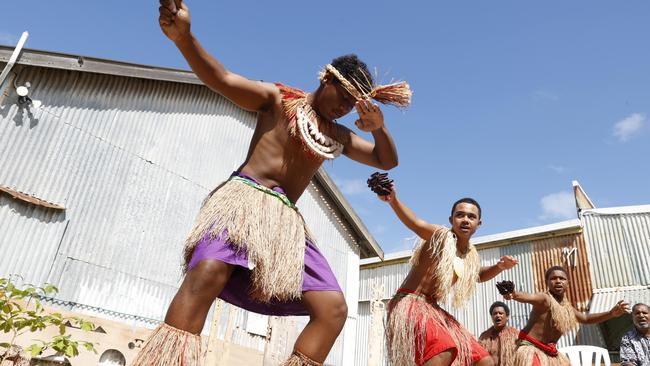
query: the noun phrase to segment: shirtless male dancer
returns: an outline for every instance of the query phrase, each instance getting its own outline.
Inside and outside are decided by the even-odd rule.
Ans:
[[[473,364],[485,366],[494,364],[488,352],[480,346],[475,337],[450,314],[438,305],[451,297],[453,307],[464,306],[474,292],[476,283],[492,279],[504,270],[510,269],[518,263],[513,257],[503,256],[494,266],[482,267],[478,253],[469,240],[481,224],[481,208],[473,198],[463,198],[453,204],[449,221],[451,229],[422,220],[398,198],[393,184],[390,194],[378,197],[388,203],[401,221],[421,239],[410,260],[412,267],[407,276],[388,305],[388,315],[386,331],[390,363],[395,366],[418,365],[432,366],[436,365],[447,366],[456,360],[460,366]]]
[[[593,314],[585,314],[579,311],[572,306],[566,295],[568,287],[568,276],[566,270],[560,266],[554,266],[547,269],[545,276],[547,292],[538,292],[533,294],[516,291],[504,295],[505,299],[534,305],[527,324],[519,333],[518,344],[515,354],[514,365],[528,366],[532,365],[539,366],[567,366],[571,364],[566,356],[558,352],[556,344],[562,335],[577,327],[578,323],[591,324],[599,323],[624,314],[629,311],[629,305],[622,299],[610,311]]]
[[[203,48],[190,30],[190,16],[187,5],[180,0],[171,2],[160,0],[159,21],[162,31],[179,49],[198,78],[207,86],[243,109],[257,113],[257,122],[245,160],[231,178],[212,192],[203,204],[196,223],[185,244],[185,278],[169,307],[164,323],[155,331],[135,361],[135,365],[180,365],[191,366],[200,364],[200,334],[212,302],[218,297],[241,308],[267,315],[310,315],[310,320],[296,341],[293,353],[284,365],[322,365],[346,321],[347,307],[341,289],[325,259],[313,243],[295,203],[300,197],[325,159],[332,159],[342,154],[361,163],[381,169],[391,169],[398,164],[396,148],[386,127],[381,109],[371,99],[403,107],[410,103],[411,92],[405,82],[381,86],[374,85],[366,65],[353,54],[337,58],[322,71],[318,88],[310,94],[282,85],[249,80],[228,70]],[[359,117],[355,124],[360,130],[372,134],[375,143],[365,140],[335,121],[349,113],[355,107]]]

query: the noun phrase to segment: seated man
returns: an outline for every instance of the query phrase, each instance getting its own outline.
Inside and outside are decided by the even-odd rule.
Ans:
[[[632,309],[632,319],[634,327],[629,331],[625,333],[621,340],[620,348],[621,366],[650,366],[650,307],[642,303],[636,303]]]
[[[512,299],[519,302],[532,304],[533,306],[528,322],[519,335],[518,345],[515,355],[514,365],[566,366],[571,364],[565,355],[559,353],[555,345],[559,338],[576,327],[578,323],[591,324],[599,323],[627,313],[630,306],[621,299],[610,311],[593,314],[585,314],[575,309],[571,304],[566,294],[568,286],[568,274],[562,266],[552,266],[545,273],[545,279],[548,291],[531,294],[523,292],[514,291],[503,295],[508,300]]]
[[[510,313],[509,307],[503,302],[497,301],[490,306],[489,311],[493,324],[494,325],[482,333],[479,338],[479,343],[489,352],[496,366],[503,365],[512,365],[514,360],[514,356],[518,334],[518,330],[508,324]]]

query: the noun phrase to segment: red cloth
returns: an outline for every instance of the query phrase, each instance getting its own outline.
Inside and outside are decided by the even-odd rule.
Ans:
[[[453,363],[457,355],[457,348],[454,340],[449,333],[446,327],[433,321],[428,321],[426,325],[426,339],[423,353],[416,352],[416,365],[420,366],[423,365],[433,357],[445,351],[451,350],[453,352],[452,363]],[[489,356],[489,354],[472,336],[471,341],[471,358],[473,364],[484,358]],[[418,338],[416,338],[416,350],[420,350],[420,346]]]
[[[446,326],[430,319],[427,323],[424,330],[417,329],[418,332],[425,332],[425,342],[422,353],[417,351],[421,349],[420,338],[416,336],[416,365],[419,366],[423,365],[433,357],[445,351],[451,350],[453,354],[451,362],[453,363],[456,358],[458,350],[454,340]],[[478,342],[473,336],[470,336],[471,340],[471,358],[473,364],[484,358],[490,355]],[[411,290],[399,288],[398,292],[413,294],[425,298],[429,299],[429,297]],[[444,313],[450,317],[451,315]]]
[[[529,342],[542,351],[551,356],[558,356],[558,351],[555,344],[551,343],[545,344],[530,336],[526,333],[520,330],[519,334],[518,339]]]

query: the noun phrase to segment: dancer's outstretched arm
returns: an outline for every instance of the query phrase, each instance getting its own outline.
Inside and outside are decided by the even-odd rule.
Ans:
[[[165,4],[166,0],[161,0],[161,5],[159,9],[159,23],[163,32],[179,49],[198,78],[207,86],[226,97],[241,108],[251,111],[261,111],[272,108],[280,99],[280,93],[276,85],[251,80],[229,71],[216,59],[206,51],[192,33],[190,29],[190,14],[187,5],[181,0],[174,0],[176,13],[172,12]]]
[[[625,314],[630,312],[630,308],[628,303],[624,300],[620,300],[614,307],[608,311],[599,313],[591,314],[586,314],[581,312],[574,308],[574,311],[578,322],[586,324],[594,324],[602,322]]]
[[[544,293],[540,292],[534,293],[530,293],[518,291],[514,291],[514,292],[504,295],[505,300],[514,300],[518,302],[531,304],[534,306],[542,306],[546,307],[550,306],[550,300],[548,296]]]
[[[487,281],[495,277],[503,271],[512,268],[518,264],[518,260],[511,256],[505,255],[507,256],[502,256],[500,260],[495,265],[482,267],[479,272],[479,282]]]
[[[417,217],[417,215],[398,198],[396,192],[395,184],[391,184],[391,194],[384,196],[377,196],[383,201],[388,202],[390,206],[402,223],[424,240],[429,240],[437,230],[441,229],[440,225],[431,224],[424,220]]]

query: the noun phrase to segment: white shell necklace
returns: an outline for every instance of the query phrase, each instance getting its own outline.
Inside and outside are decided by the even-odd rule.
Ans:
[[[316,155],[324,159],[333,159],[341,155],[344,147],[341,143],[319,131],[316,114],[306,102],[297,107],[296,114],[296,120],[301,139],[309,149],[311,151]]]

